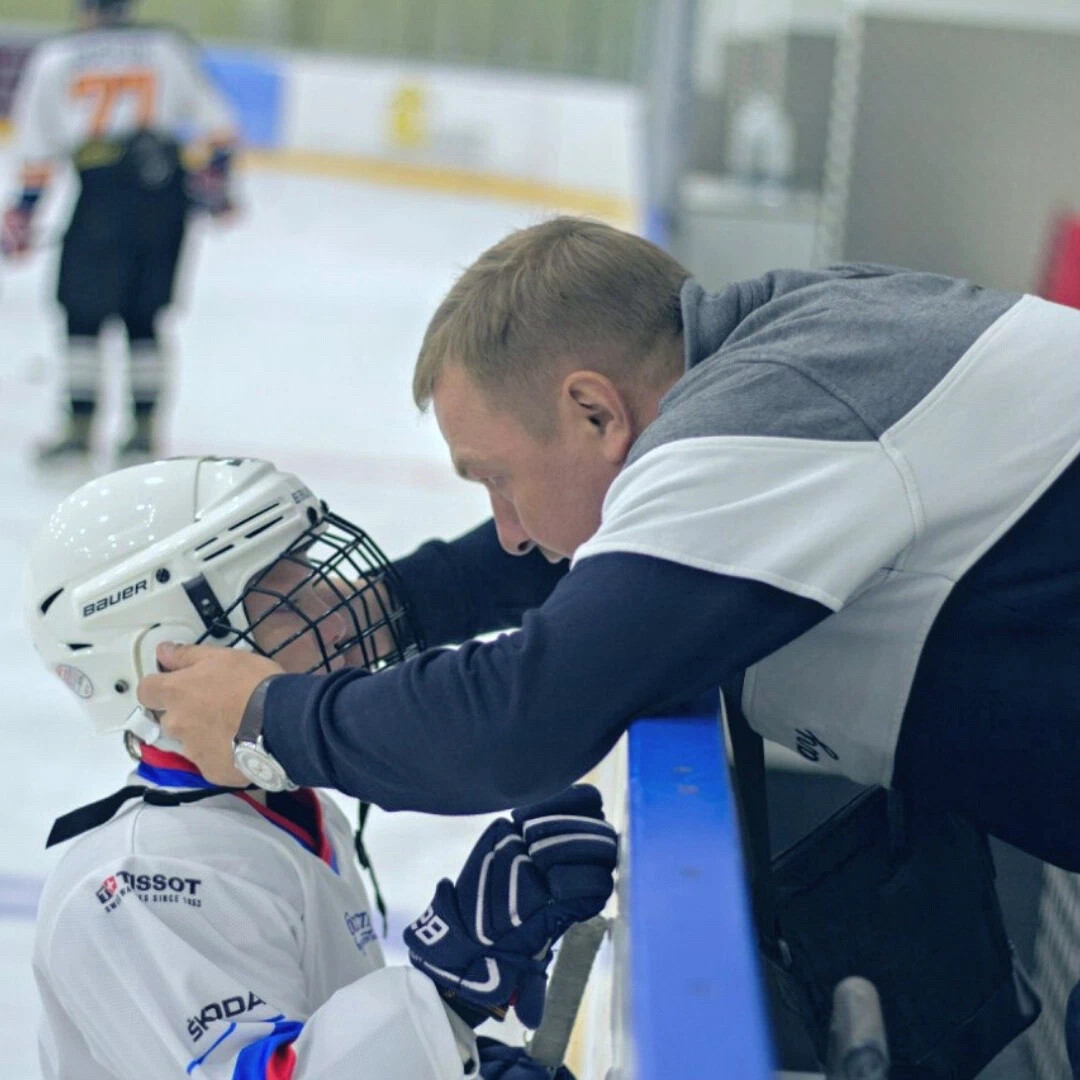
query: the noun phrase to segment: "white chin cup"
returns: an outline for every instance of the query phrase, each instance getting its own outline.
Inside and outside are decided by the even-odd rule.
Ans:
[[[131,733],[145,743],[154,744],[165,738],[158,723],[149,710],[139,706],[132,711],[124,725],[124,730]]]

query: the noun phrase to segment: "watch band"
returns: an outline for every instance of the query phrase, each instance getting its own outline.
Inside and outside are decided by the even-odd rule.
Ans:
[[[275,675],[266,676],[253,690],[245,706],[241,721],[233,741],[235,746],[241,743],[254,743],[262,733],[264,716],[265,702],[270,683],[279,676]]]

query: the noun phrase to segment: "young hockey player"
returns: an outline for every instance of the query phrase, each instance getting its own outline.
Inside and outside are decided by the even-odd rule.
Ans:
[[[571,923],[596,914],[610,895],[617,842],[594,789],[582,786],[488,826],[455,883],[441,881],[430,908],[406,932],[414,967],[384,967],[365,892],[351,857],[352,837],[340,810],[325,796],[277,776],[258,738],[237,745],[273,791],[211,786],[137,705],[133,689],[164,638],[257,649],[291,671],[330,672],[349,664],[379,669],[417,651],[419,644],[393,570],[363,532],[328,511],[298,479],[254,459],[189,458],[135,466],[86,484],[58,506],[34,544],[26,577],[25,610],[34,643],[44,660],[79,698],[97,732],[121,732],[137,766],[121,791],[58,819],[49,842],[71,841],[42,895],[33,965],[44,1008],[40,1055],[45,1080],[131,1080],[190,1076],[234,1080],[460,1080],[546,1080],[548,1074],[519,1050],[473,1036],[470,1026],[513,1006],[526,1026],[539,1023],[551,945]]]
[[[134,431],[119,450],[122,460],[146,460],[156,446],[155,413],[164,382],[165,362],[156,324],[157,316],[170,303],[191,201],[217,216],[231,208],[227,177],[235,140],[232,113],[203,73],[194,44],[173,28],[132,23],[129,0],[80,0],[82,29],[43,41],[33,52],[18,86],[13,114],[21,173],[19,194],[3,216],[0,249],[11,258],[31,250],[33,213],[57,163],[72,162],[78,176],[79,194],[62,244],[57,295],[66,314],[68,417],[59,438],[39,449],[42,463],[84,458],[89,453],[99,385],[99,334],[107,318],[121,318],[127,332]],[[181,161],[181,141],[195,139],[206,143],[208,163],[190,176]]]

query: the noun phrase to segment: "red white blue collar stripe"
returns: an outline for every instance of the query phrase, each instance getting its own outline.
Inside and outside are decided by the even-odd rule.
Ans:
[[[337,856],[325,830],[321,803],[310,788],[302,788],[293,793],[293,798],[302,803],[315,821],[315,834],[288,817],[251,797],[246,791],[225,788],[248,805],[265,819],[291,836],[307,850],[321,859],[337,874],[338,870]],[[135,772],[143,779],[162,787],[193,789],[212,789],[219,786],[208,781],[191,761],[178,753],[160,750],[146,743],[141,749],[141,760]]]

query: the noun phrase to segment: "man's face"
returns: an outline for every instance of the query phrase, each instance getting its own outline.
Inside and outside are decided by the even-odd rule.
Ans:
[[[255,643],[262,652],[273,657],[288,673],[302,673],[325,661],[319,638],[330,662],[330,670],[336,670],[350,662],[362,663],[364,659],[350,656],[355,650],[349,649],[339,653],[336,646],[350,634],[350,621],[345,611],[330,611],[337,601],[329,589],[322,590],[312,581],[302,584],[312,571],[299,557],[278,559],[257,581],[255,589],[244,597],[244,607]],[[280,604],[280,597],[288,597],[289,604]],[[307,620],[317,625],[313,629]]]
[[[433,410],[457,471],[465,478],[483,484],[488,493],[500,543],[511,554],[527,554],[535,545],[552,562],[572,555],[600,526],[602,501],[619,468],[600,444],[602,439],[583,414],[579,415],[569,400],[555,404],[557,424],[550,438],[541,439],[529,432],[516,416],[492,403],[458,364],[449,364],[442,373],[433,393]]]

